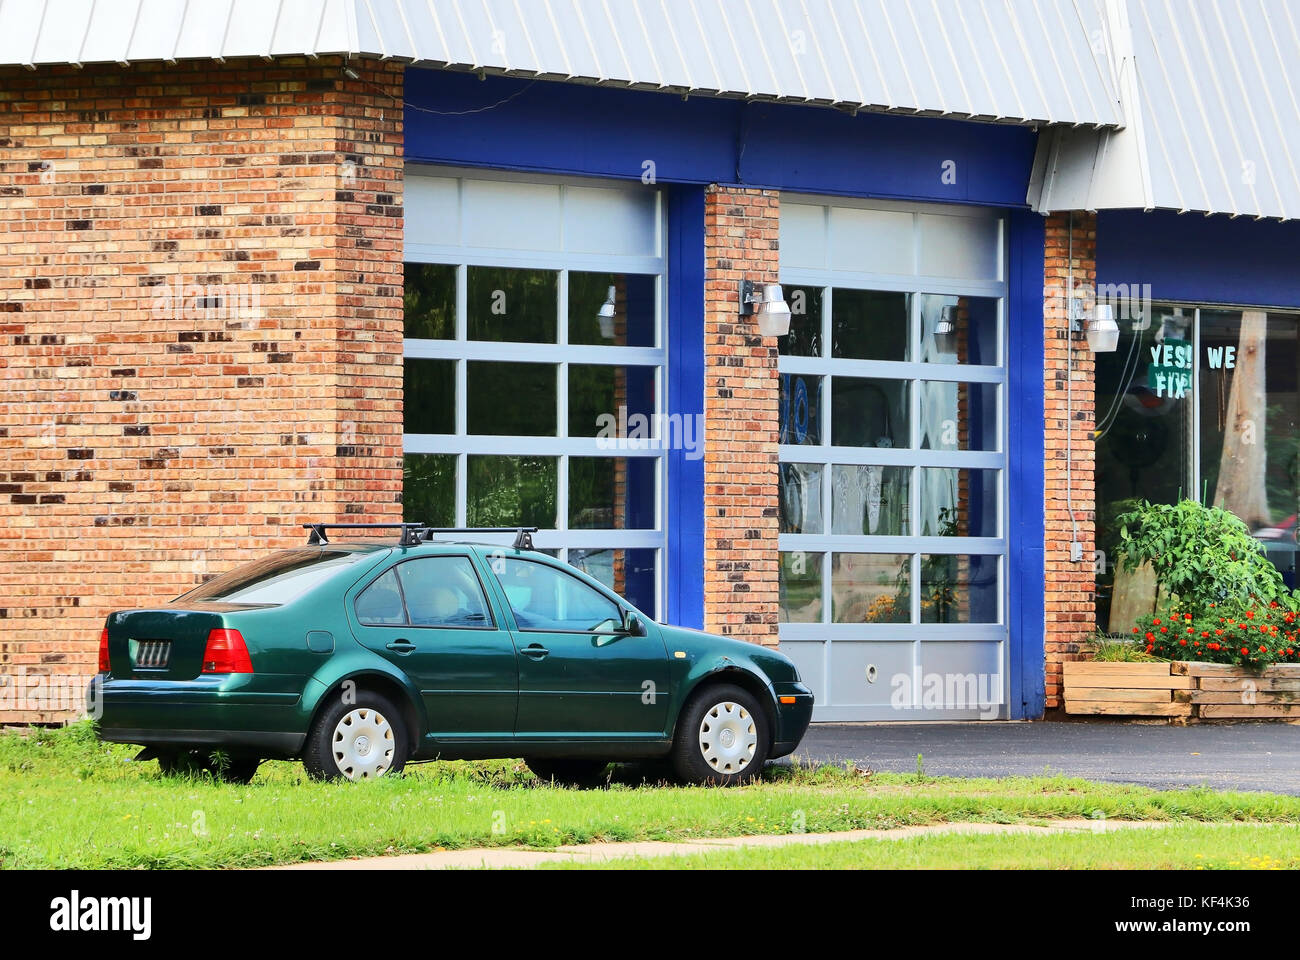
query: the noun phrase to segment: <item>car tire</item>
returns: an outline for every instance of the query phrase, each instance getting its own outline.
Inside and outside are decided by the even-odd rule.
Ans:
[[[674,771],[683,780],[694,783],[728,786],[746,782],[760,773],[767,756],[771,740],[768,713],[752,694],[738,686],[724,683],[710,685],[696,692],[678,715],[671,758]]]
[[[219,751],[209,751],[196,748],[158,753],[159,771],[166,777],[196,777],[207,771],[218,781],[236,784],[246,784],[251,781],[261,763],[260,758],[245,756],[215,756]]]
[[[608,782],[609,761],[580,758],[530,758],[525,760],[528,767],[540,780],[567,787],[588,788],[603,786]]]
[[[317,717],[308,735],[304,749],[303,764],[310,777],[320,780],[346,779],[355,781],[393,775],[402,771],[409,756],[410,739],[401,711],[391,699],[377,692],[358,690],[354,702],[346,703],[340,698],[333,698]]]

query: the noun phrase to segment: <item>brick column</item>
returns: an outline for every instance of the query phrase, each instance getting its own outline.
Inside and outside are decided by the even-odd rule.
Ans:
[[[162,602],[243,561],[305,541],[299,524],[311,519],[401,519],[402,66],[355,61],[360,80],[346,79],[339,58],[141,66],[0,70],[0,633],[0,673],[85,678],[95,671],[98,635],[108,610]],[[14,710],[0,698],[0,722],[63,720],[71,710]]]
[[[706,630],[769,645],[777,644],[779,601],[778,568],[778,429],[779,389],[776,340],[759,336],[753,319],[739,317],[738,281],[778,282],[779,195],[772,191],[712,186],[706,194],[705,223],[705,565],[704,601]]]
[[[1045,604],[1046,708],[1062,707],[1062,660],[1080,659],[1080,645],[1095,630],[1095,488],[1094,484],[1095,368],[1093,356],[1084,340],[1070,337],[1068,303],[1071,274],[1075,289],[1095,290],[1096,216],[1089,213],[1073,213],[1072,241],[1069,214],[1053,214],[1046,222],[1044,297],[1045,343]],[[1070,543],[1075,539],[1082,544],[1082,562],[1070,561]],[[1072,369],[1067,413],[1067,356]],[[1066,444],[1068,430],[1071,450],[1068,484]]]

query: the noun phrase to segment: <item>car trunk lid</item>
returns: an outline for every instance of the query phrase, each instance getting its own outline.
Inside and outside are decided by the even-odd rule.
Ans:
[[[201,674],[210,632],[230,626],[224,614],[247,608],[234,605],[216,604],[207,605],[195,604],[193,608],[167,608],[131,610],[112,614],[107,621],[111,675],[116,678],[171,680],[193,680]]]

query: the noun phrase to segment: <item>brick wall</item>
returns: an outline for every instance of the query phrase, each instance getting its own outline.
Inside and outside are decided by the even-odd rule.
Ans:
[[[1095,280],[1096,216],[1075,212],[1071,231],[1069,214],[1051,215],[1046,222],[1044,311],[1045,315],[1045,523],[1045,601],[1046,707],[1062,707],[1062,660],[1079,659],[1080,644],[1095,628],[1094,590],[1095,506],[1093,433],[1095,422],[1093,355],[1083,339],[1072,339],[1069,332],[1068,297],[1071,269],[1074,287],[1093,291]],[[1070,562],[1070,542],[1075,539],[1082,543],[1083,562]],[[1067,357],[1072,350],[1069,407],[1067,415]],[[1071,436],[1070,478],[1067,484],[1066,432]],[[1073,528],[1066,494],[1075,519]]]
[[[92,675],[102,618],[114,608],[162,601],[268,548],[303,542],[299,524],[310,519],[401,519],[401,66],[354,62],[362,81],[347,80],[337,60],[0,71],[0,551],[0,675]],[[60,720],[68,714],[55,703],[33,713],[0,696],[0,722]]]
[[[773,191],[712,187],[706,194],[705,223],[705,569],[704,596],[705,629],[769,645],[777,644],[779,601],[778,568],[778,430],[779,388],[776,339],[759,337],[753,318],[739,317],[738,281],[778,282],[779,196]]]

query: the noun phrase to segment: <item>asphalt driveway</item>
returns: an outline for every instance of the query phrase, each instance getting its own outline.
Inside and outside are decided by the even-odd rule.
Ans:
[[[813,724],[795,755],[819,762],[851,761],[877,771],[915,772],[919,752],[927,775],[975,776],[1041,775],[1045,772],[1164,788],[1204,785],[1216,789],[1268,791],[1300,795],[1300,726],[1283,723],[1255,723],[1176,726],[1137,723],[1033,722],[870,724]]]

